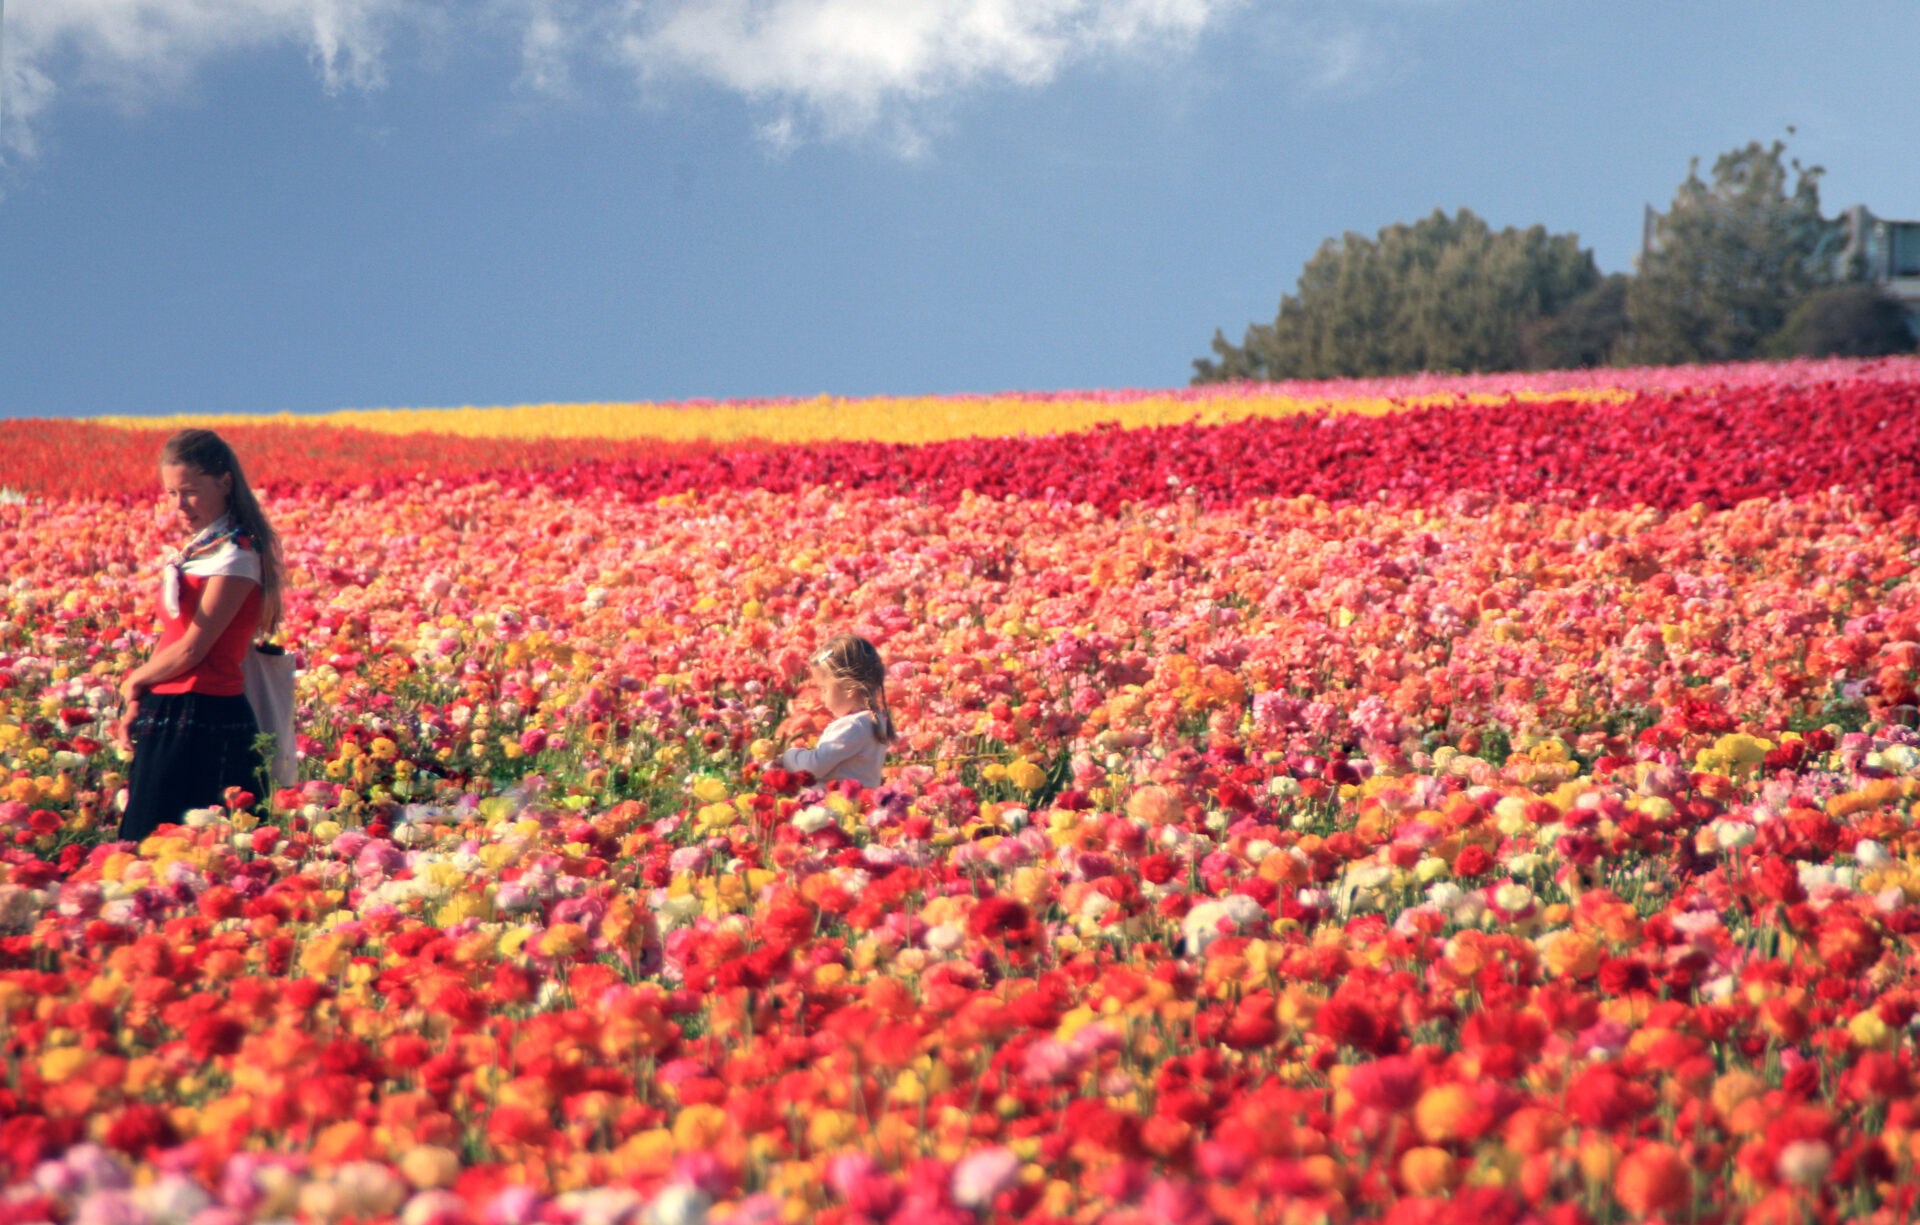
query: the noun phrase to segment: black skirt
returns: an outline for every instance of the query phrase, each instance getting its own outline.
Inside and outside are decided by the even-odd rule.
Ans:
[[[259,794],[264,764],[255,744],[259,726],[245,695],[147,694],[143,696],[130,732],[135,745],[128,786],[128,803],[118,831],[120,839],[142,841],[162,823],[177,823],[186,810],[223,804],[227,787],[240,787]]]

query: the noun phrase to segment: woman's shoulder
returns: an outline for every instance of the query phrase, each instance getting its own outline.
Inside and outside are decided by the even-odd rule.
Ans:
[[[190,578],[236,577],[260,582],[262,576],[262,562],[250,536],[239,532],[220,541],[212,548],[188,558],[181,567],[183,573]]]

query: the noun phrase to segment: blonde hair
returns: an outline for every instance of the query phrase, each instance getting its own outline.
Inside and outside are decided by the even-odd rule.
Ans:
[[[846,682],[860,692],[867,710],[874,716],[876,737],[883,743],[891,743],[896,734],[885,692],[886,667],[876,647],[863,637],[845,632],[832,637],[810,657],[810,662],[824,671],[832,678]]]
[[[214,431],[196,428],[177,431],[164,442],[161,465],[180,464],[211,477],[231,476],[231,486],[227,499],[228,513],[252,543],[260,558],[262,591],[261,620],[257,637],[268,638],[278,625],[282,610],[282,566],[279,539],[248,483],[233,448]]]

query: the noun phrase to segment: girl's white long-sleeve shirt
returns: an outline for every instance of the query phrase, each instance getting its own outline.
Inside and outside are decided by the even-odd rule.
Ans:
[[[875,716],[871,712],[863,711],[834,720],[823,732],[815,749],[788,748],[779,761],[784,769],[809,772],[821,783],[854,778],[866,788],[878,788],[882,781],[882,770],[889,747],[878,735]]]

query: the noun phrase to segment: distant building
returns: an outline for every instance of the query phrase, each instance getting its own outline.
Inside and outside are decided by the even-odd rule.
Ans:
[[[1856,205],[1845,214],[1847,239],[1836,270],[1843,279],[1863,279],[1881,287],[1886,294],[1901,303],[1920,331],[1920,221],[1894,221],[1876,217],[1863,205]]]
[[[1879,286],[1887,295],[1904,306],[1916,331],[1920,333],[1920,221],[1897,221],[1876,217],[1865,205],[1855,205],[1841,219],[1845,242],[1836,258],[1835,273],[1839,280],[1862,280]],[[1644,208],[1641,262],[1658,247],[1658,221],[1660,216],[1650,204]]]

